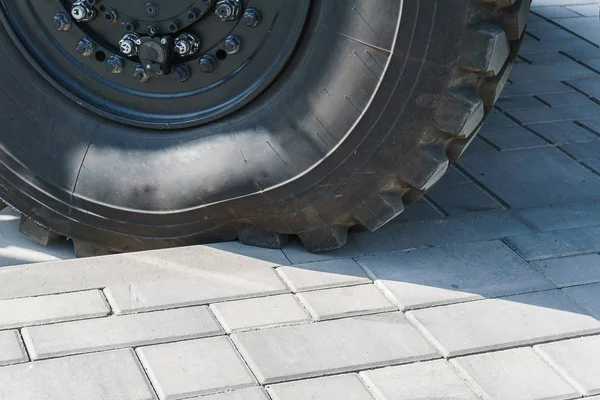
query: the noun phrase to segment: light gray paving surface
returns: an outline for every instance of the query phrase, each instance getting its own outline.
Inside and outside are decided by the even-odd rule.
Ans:
[[[600,282],[600,24],[597,0],[533,0],[533,9],[519,57],[504,93],[467,153],[431,192],[375,233],[351,232],[345,248],[322,254],[308,254],[295,240],[281,250],[267,250],[229,243],[57,262],[73,256],[70,242],[56,243],[44,250],[18,234],[18,214],[6,208],[0,212],[0,400],[129,399],[260,400],[552,399],[599,398]]]

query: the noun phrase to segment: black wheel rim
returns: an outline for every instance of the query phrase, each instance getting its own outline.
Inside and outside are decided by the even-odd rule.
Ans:
[[[309,13],[310,0],[139,0],[130,1],[110,0],[0,0],[3,10],[2,23],[20,48],[37,69],[60,90],[79,104],[103,116],[129,125],[158,129],[174,129],[194,126],[210,122],[236,111],[258,96],[280,73],[294,51]]]

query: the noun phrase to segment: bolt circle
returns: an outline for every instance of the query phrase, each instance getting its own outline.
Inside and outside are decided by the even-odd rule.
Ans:
[[[124,61],[120,57],[113,55],[108,58],[105,63],[106,68],[107,72],[108,72],[112,74],[119,74],[123,72],[124,65]]]
[[[243,22],[245,26],[253,28],[259,25],[261,21],[261,15],[258,9],[254,8],[248,8],[245,12],[243,18]]]
[[[199,61],[199,68],[201,72],[206,73],[213,73],[217,66],[217,62],[215,58],[212,56],[207,54],[207,55],[202,56]]]
[[[225,40],[223,44],[223,48],[226,53],[230,55],[236,54],[240,51],[241,43],[240,39],[238,37],[234,36],[228,36]]]
[[[53,23],[55,27],[58,31],[66,31],[70,29],[71,25],[71,21],[68,15],[64,12],[60,12],[55,15],[53,19]]]

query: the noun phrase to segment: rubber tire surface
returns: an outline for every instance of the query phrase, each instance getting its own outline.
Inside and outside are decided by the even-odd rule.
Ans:
[[[0,198],[22,213],[55,232],[114,251],[129,251],[234,239],[269,247],[280,247],[288,234],[297,234],[310,251],[325,251],[344,245],[349,227],[358,225],[374,231],[403,211],[405,203],[413,202],[428,190],[472,141],[506,81],[526,24],[530,0],[314,0],[309,21],[297,50],[283,74],[258,100],[226,119],[197,128],[178,131],[145,131],[111,122],[85,110],[61,94],[11,41],[12,33],[0,28],[0,117]]]

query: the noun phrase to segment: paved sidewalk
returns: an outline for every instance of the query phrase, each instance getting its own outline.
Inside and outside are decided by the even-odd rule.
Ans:
[[[281,250],[258,249],[231,243],[93,258],[0,267],[0,400],[36,399],[129,400],[148,399],[261,400],[553,399],[600,398],[600,26],[597,0],[536,0],[519,62],[509,85],[478,140],[438,186],[397,220],[373,234],[352,234],[348,246],[327,254],[309,254],[296,242]],[[18,254],[12,230],[0,230],[0,264],[36,262],[69,256],[61,245],[46,253],[35,247]],[[0,214],[0,223],[19,224],[10,210]]]

